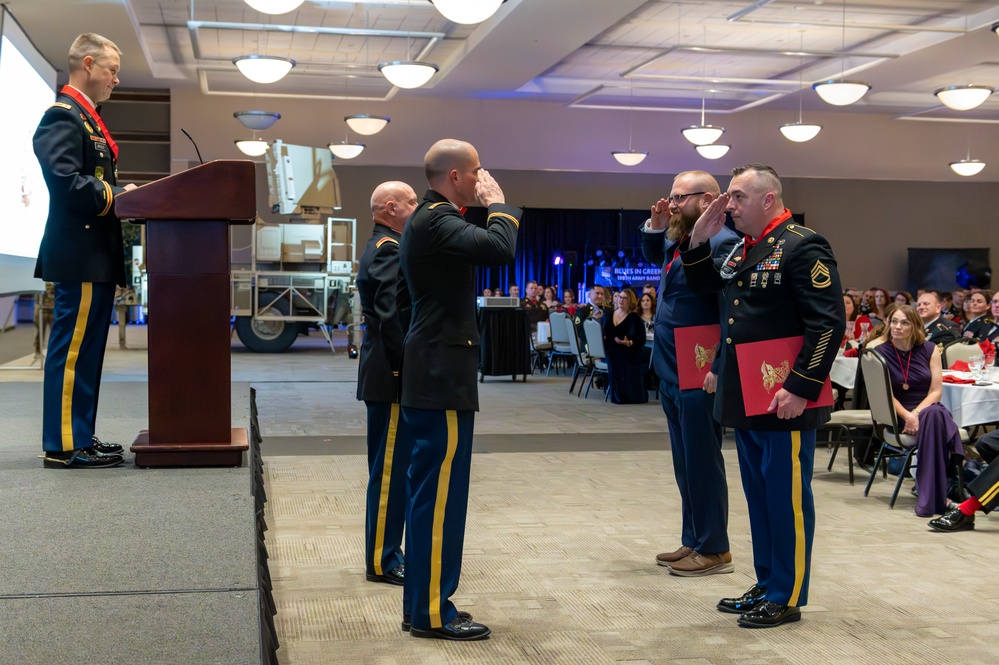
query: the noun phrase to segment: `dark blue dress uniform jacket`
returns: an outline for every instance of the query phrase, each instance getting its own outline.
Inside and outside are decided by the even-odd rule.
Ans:
[[[678,385],[675,336],[675,328],[719,324],[719,295],[715,293],[696,293],[687,287],[686,279],[678,251],[669,271],[661,280],[655,317],[654,347],[652,356],[653,368],[657,377],[671,384]],[[667,238],[665,233],[641,233],[643,254],[649,262],[664,266],[666,259],[676,251],[678,243]],[[738,236],[727,227],[708,241],[716,270],[738,240]],[[717,354],[711,371],[718,374],[721,354]],[[683,250],[689,246],[689,241],[683,241]]]
[[[378,402],[397,402],[399,398],[399,374],[401,367],[404,336],[409,324],[410,306],[409,293],[400,271],[399,260],[400,233],[377,223],[361,257],[356,281],[366,328],[359,358],[357,399]]]
[[[845,312],[836,261],[828,242],[821,235],[788,219],[769,233],[742,258],[742,244],[738,245],[730,264],[733,273],[730,279],[723,279],[711,260],[711,248],[708,242],[682,253],[683,268],[691,289],[709,291],[721,288],[723,299],[719,386],[714,405],[714,417],[724,426],[747,430],[784,431],[815,429],[829,419],[830,407],[806,409],[797,419],[779,419],[776,414],[745,416],[736,350],[738,344],[803,335],[803,345],[783,386],[794,395],[815,401],[829,373],[845,331]]]
[[[401,240],[401,266],[412,299],[412,322],[404,344],[401,403],[403,407],[436,410],[478,410],[477,375],[479,360],[479,336],[476,314],[475,270],[477,265],[498,266],[514,262],[521,210],[513,205],[495,204],[488,207],[486,229],[465,221],[458,209],[439,193],[429,189],[411,217]]]
[[[126,190],[116,186],[115,158],[95,120],[70,96],[61,93],[54,104],[44,113],[33,139],[34,149],[50,194],[49,213],[35,268],[35,277],[54,282],[104,282],[125,285],[126,277],[121,226],[113,211],[113,198]]]

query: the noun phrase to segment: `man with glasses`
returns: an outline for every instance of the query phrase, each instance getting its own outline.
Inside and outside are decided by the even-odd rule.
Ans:
[[[681,499],[681,543],[676,550],[659,554],[655,558],[659,565],[668,567],[670,574],[689,577],[734,572],[727,531],[728,515],[728,493],[720,425],[712,419],[718,360],[713,362],[700,387],[680,389],[676,329],[719,324],[718,293],[695,293],[688,287],[679,255],[689,247],[691,230],[702,213],[721,193],[715,177],[703,171],[687,171],[674,178],[670,195],[652,206],[650,218],[640,227],[643,253],[647,260],[663,267],[654,322],[655,327],[652,361],[655,373],[660,379],[660,398],[667,420],[674,472]],[[726,228],[710,239],[712,264],[719,268],[738,240],[734,232]]]
[[[756,583],[739,598],[723,598],[716,607],[722,612],[739,613],[739,625],[751,628],[768,628],[800,620],[800,607],[807,603],[815,514],[811,482],[817,427],[829,420],[829,407],[805,407],[819,398],[845,330],[845,311],[836,260],[826,239],[795,222],[783,202],[781,180],[772,168],[760,163],[734,169],[728,191],[710,204],[691,230],[690,248],[681,254],[684,272],[692,289],[701,293],[722,290],[723,305],[718,388],[713,415],[724,426],[734,428],[742,478],[750,516]],[[739,368],[739,345],[779,340],[791,337],[801,338],[801,349],[786,364],[783,375],[767,384],[757,367],[748,368],[744,380]],[[725,212],[730,213],[737,229],[746,235],[717,269],[709,240],[725,229]],[[743,394],[758,395],[761,390],[774,395],[764,414],[748,416]]]
[[[126,286],[125,260],[121,224],[114,212],[114,198],[136,185],[117,185],[118,147],[98,113],[100,104],[108,99],[117,85],[121,51],[109,39],[93,33],[78,35],[68,53],[69,79],[52,105],[45,112],[34,135],[32,144],[50,194],[49,212],[34,275],[54,284],[54,314],[44,374],[42,443],[46,468],[106,468],[123,464],[122,445],[101,442],[94,433],[102,368],[116,285]]]

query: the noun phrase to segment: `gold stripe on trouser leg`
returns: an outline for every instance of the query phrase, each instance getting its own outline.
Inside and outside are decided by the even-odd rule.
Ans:
[[[802,476],[800,456],[801,444],[801,438],[800,431],[791,431],[791,452],[792,462],[791,495],[794,520],[795,539],[794,550],[794,583],[788,605],[797,606],[804,579],[806,564],[806,541],[804,529],[804,518],[802,508]]]
[[[452,465],[458,442],[458,435],[457,412],[449,409],[446,413],[447,425],[447,450],[439,474],[432,533],[430,572],[429,616],[431,628],[439,628],[443,626],[440,614],[440,586],[442,562],[443,529]]]
[[[391,404],[390,417],[386,438],[381,479],[381,487],[376,525],[375,546],[373,566],[376,575],[383,575],[381,560],[383,552],[386,518],[391,481],[394,447],[397,433],[400,408],[399,404]]]
[[[999,492],[999,481],[992,486],[978,498],[980,503],[984,505],[992,501]],[[994,463],[999,463],[998,461]]]
[[[64,451],[71,451],[74,447],[72,425],[72,412],[73,394],[75,382],[75,369],[86,328],[92,299],[92,283],[81,283],[81,297],[76,321],[64,368],[63,385],[61,403],[62,407],[61,416],[61,429],[62,447]]]

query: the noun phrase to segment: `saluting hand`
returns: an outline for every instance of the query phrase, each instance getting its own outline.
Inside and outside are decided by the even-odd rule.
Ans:
[[[482,206],[487,207],[494,203],[505,203],[504,193],[494,178],[483,168],[477,172],[477,182],[475,188],[475,194],[478,201]]]
[[[669,211],[669,202],[665,199],[661,198],[656,204],[651,207],[651,216],[649,225],[651,229],[659,230],[664,229],[668,226],[669,220],[671,215]]]
[[[693,228],[690,235],[690,247],[694,248],[702,244],[719,233],[725,224],[725,210],[730,197],[727,193],[722,193],[717,199],[713,200],[698,219]]]

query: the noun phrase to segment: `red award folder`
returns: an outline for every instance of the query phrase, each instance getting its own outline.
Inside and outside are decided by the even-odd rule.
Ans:
[[[703,387],[704,379],[706,375],[710,370],[720,338],[720,325],[716,324],[675,328],[675,338],[679,388],[683,390]]]
[[[803,336],[797,336],[736,345],[736,351],[746,416],[751,416],[767,414],[774,397],[789,375],[803,344]],[[827,376],[817,400],[807,402],[806,408],[832,406],[833,400],[830,380]]]

